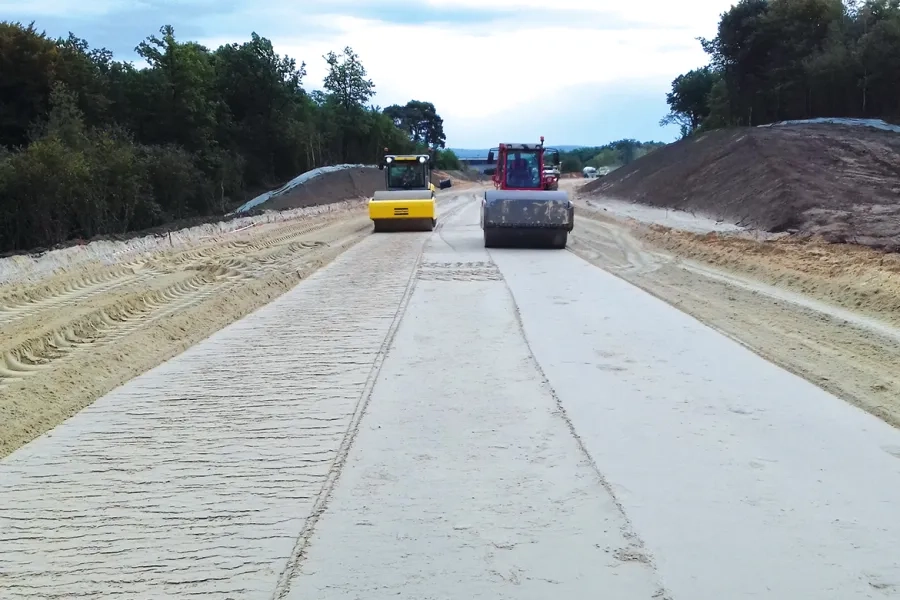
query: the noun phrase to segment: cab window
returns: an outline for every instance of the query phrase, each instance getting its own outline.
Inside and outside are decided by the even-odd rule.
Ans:
[[[410,161],[408,162],[397,162],[393,163],[388,167],[389,171],[389,188],[409,189],[422,188],[426,187],[425,176],[425,168],[419,163]]]
[[[537,154],[533,152],[510,152],[506,158],[505,172],[506,186],[514,188],[532,188],[536,189],[541,187],[541,176]]]

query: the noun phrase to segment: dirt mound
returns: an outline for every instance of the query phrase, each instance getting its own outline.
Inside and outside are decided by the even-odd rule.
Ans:
[[[384,172],[375,167],[359,167],[346,169],[321,174],[294,188],[267,201],[256,208],[263,210],[284,210],[337,202],[370,196],[377,190],[385,189]]]
[[[602,195],[699,213],[718,219],[777,233],[784,232],[820,236],[830,242],[847,242],[900,252],[900,135],[871,128],[831,125],[799,125],[764,128],[748,128],[717,131],[671,144],[584,186],[583,193]]]

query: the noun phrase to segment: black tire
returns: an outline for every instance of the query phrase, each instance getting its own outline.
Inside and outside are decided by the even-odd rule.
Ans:
[[[483,232],[484,236],[484,248],[495,248],[499,246],[499,236],[498,232],[485,228]]]
[[[433,231],[435,226],[436,221],[433,219],[426,219],[425,222],[425,230],[428,231]]]
[[[380,220],[374,220],[373,233],[383,232],[384,230],[384,226],[381,222]]]
[[[567,243],[568,231],[560,231],[555,233],[551,239],[550,244],[551,249],[566,249]]]

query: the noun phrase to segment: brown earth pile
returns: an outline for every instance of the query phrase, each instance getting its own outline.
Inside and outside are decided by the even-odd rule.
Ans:
[[[701,213],[717,219],[768,231],[820,236],[829,242],[846,242],[900,252],[900,135],[867,127],[816,124],[762,128],[746,128],[717,131],[668,145],[585,186],[582,192]]]

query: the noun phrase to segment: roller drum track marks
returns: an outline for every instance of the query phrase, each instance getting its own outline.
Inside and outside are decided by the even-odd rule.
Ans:
[[[340,222],[342,218],[330,215],[319,222],[276,223],[247,230],[247,233],[234,234],[235,239],[218,240],[193,249],[158,254],[145,260],[109,267],[96,266],[79,274],[57,276],[52,283],[38,283],[16,291],[4,293],[3,288],[10,288],[14,286],[0,286],[0,324],[38,315],[43,312],[77,305],[93,298],[119,289],[142,284],[159,275],[180,268],[195,268],[211,261],[220,261],[248,256],[257,256],[266,251],[286,253],[297,249],[292,243]],[[239,234],[247,239],[238,238]]]
[[[0,590],[2,598],[161,597],[271,598],[278,574],[293,560],[308,517],[316,513],[336,476],[376,368],[410,286],[422,248],[430,233],[368,237],[287,294],[166,363],[111,392],[41,439],[0,461]]]
[[[215,256],[210,249],[181,253],[165,262],[162,258],[148,261],[140,272],[133,267],[112,269],[103,274],[83,279],[80,286],[67,285],[64,292],[52,296],[44,286],[45,295],[40,301],[21,304],[0,322],[0,329],[8,341],[0,344],[0,389],[11,383],[36,374],[83,350],[112,343],[136,331],[220,294],[228,293],[248,279],[261,278],[271,273],[296,271],[309,254],[328,245],[324,242],[306,238],[334,224],[335,219],[323,223],[291,225],[287,231],[277,230],[253,243],[231,242]]]

